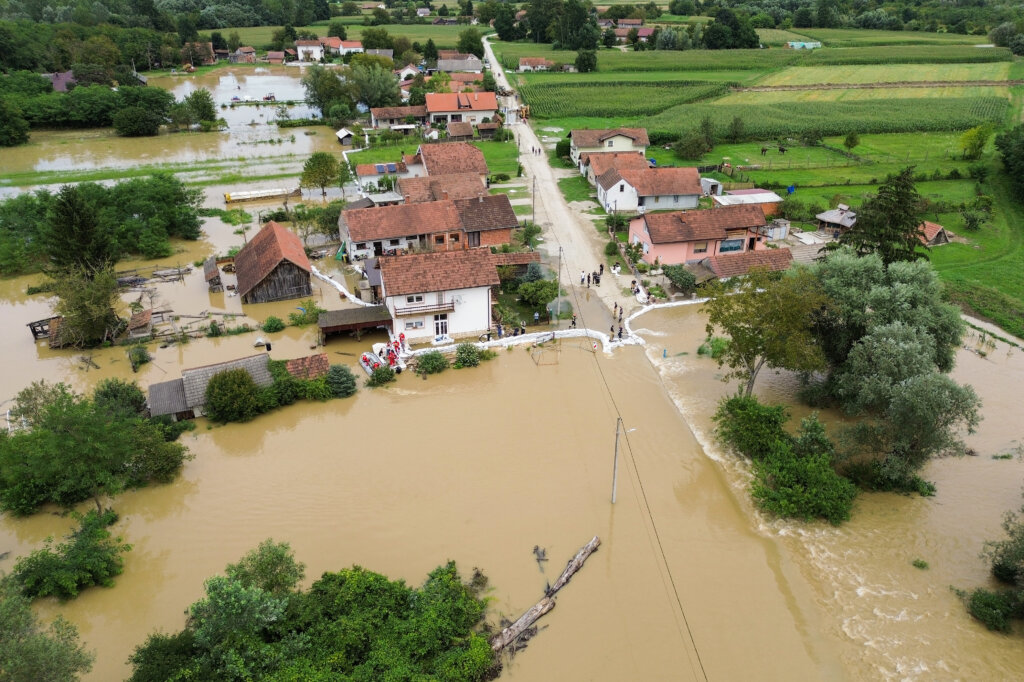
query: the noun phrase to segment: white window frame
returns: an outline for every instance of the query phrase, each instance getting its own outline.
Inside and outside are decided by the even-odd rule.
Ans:
[[[409,304],[422,303],[424,299],[423,294],[418,294],[414,295],[410,295],[406,296],[406,303]]]

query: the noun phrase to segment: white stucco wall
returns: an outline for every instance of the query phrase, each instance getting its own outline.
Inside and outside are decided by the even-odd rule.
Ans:
[[[634,188],[624,181],[621,180],[606,191],[599,183],[597,187],[598,191],[598,199],[604,209],[608,212],[635,212],[638,206],[638,199],[637,194]]]
[[[402,310],[422,306],[455,301],[454,310],[447,312],[448,320],[448,335],[453,338],[476,336],[486,331],[490,326],[490,287],[477,287],[443,292],[424,292],[422,302],[408,302],[407,296],[386,296],[386,304],[395,321],[395,333],[404,333],[410,342],[430,342],[435,336],[434,312],[427,312],[406,316],[401,314]],[[423,323],[421,328],[410,327],[406,325],[418,322]]]
[[[699,195],[665,195],[656,197],[642,197],[639,205],[644,206],[645,210],[652,211],[695,209],[698,205]]]

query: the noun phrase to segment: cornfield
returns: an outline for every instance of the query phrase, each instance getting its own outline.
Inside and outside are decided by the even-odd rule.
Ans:
[[[675,106],[719,96],[728,92],[728,86],[724,84],[677,81],[671,82],[622,81],[618,82],[602,82],[598,87],[593,83],[528,84],[521,87],[519,92],[530,106],[532,115],[539,118],[553,118],[573,116],[607,117],[653,115]]]
[[[799,135],[811,129],[825,136],[839,136],[854,132],[861,134],[964,130],[988,122],[1001,123],[1005,118],[1010,105],[1006,99],[994,97],[966,97],[943,99],[882,99],[863,101],[814,102],[791,102],[729,105],[701,103],[678,105],[644,121],[650,132],[678,136],[692,129],[706,115],[723,126],[736,115],[744,121],[746,136],[760,140]]]

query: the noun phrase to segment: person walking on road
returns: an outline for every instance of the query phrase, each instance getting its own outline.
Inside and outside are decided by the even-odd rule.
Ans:
[[[580,281],[580,285],[582,286],[585,282],[586,275],[585,271],[581,270]]]
[[[590,287],[591,283],[591,276],[592,275],[588,274],[586,276],[586,283],[588,288]]]
[[[577,324],[577,315],[573,313],[571,320],[570,328],[576,328]]]

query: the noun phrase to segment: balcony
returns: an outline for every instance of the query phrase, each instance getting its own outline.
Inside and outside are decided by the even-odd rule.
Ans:
[[[440,313],[453,312],[455,308],[455,301],[433,304],[424,304],[400,307],[395,307],[395,315],[399,317],[406,316],[416,316],[426,314],[435,314]]]

